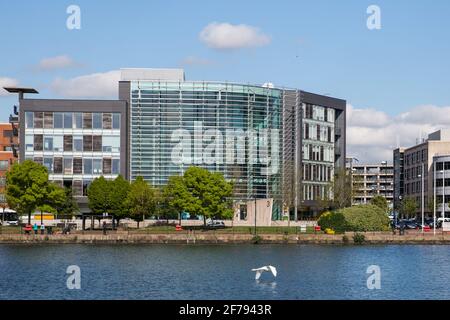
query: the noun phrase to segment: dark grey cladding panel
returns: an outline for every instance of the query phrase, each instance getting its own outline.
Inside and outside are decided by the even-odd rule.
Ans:
[[[119,99],[129,101],[130,97],[131,83],[130,81],[119,81]]]
[[[309,92],[301,91],[302,102],[314,104],[327,107],[332,107],[339,110],[345,110],[346,108],[346,100],[331,97],[312,93]]]

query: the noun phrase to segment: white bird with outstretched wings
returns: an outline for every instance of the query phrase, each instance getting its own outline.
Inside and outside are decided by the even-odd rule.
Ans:
[[[256,272],[255,276],[255,280],[258,280],[261,276],[261,274],[265,271],[271,271],[271,272],[275,278],[277,275],[277,271],[275,267],[268,265],[270,266],[265,266],[258,268],[257,268],[250,270]]]

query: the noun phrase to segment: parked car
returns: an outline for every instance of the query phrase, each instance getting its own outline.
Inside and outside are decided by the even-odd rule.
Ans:
[[[225,228],[225,223],[222,221],[214,220],[207,221],[206,228],[211,229],[221,229]]]

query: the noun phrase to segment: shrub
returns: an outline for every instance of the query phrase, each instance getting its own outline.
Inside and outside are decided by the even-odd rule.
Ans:
[[[319,218],[318,223],[322,230],[329,229],[333,229],[335,232],[340,233],[344,232],[346,229],[346,223],[344,215],[339,211],[331,212],[327,211],[322,214]]]
[[[362,232],[369,231],[389,231],[389,219],[385,212],[377,206],[371,205],[360,205],[357,206],[341,209],[331,212],[326,212],[319,217],[318,223],[322,229],[333,229],[338,233],[342,233],[346,231]]]
[[[343,215],[344,215],[347,227],[347,231],[363,232],[368,231],[388,231],[390,222],[389,218],[385,212],[380,208],[376,206],[372,205],[360,205],[349,208],[341,209]]]
[[[353,238],[354,243],[357,244],[363,244],[365,241],[365,235],[360,233],[354,233]]]

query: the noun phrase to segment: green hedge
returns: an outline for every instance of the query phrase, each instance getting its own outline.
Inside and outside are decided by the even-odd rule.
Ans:
[[[346,231],[362,232],[367,231],[389,231],[389,224],[390,220],[384,211],[378,207],[373,205],[359,205],[331,212],[327,212],[321,215],[318,222],[322,229],[330,228],[339,233]]]

